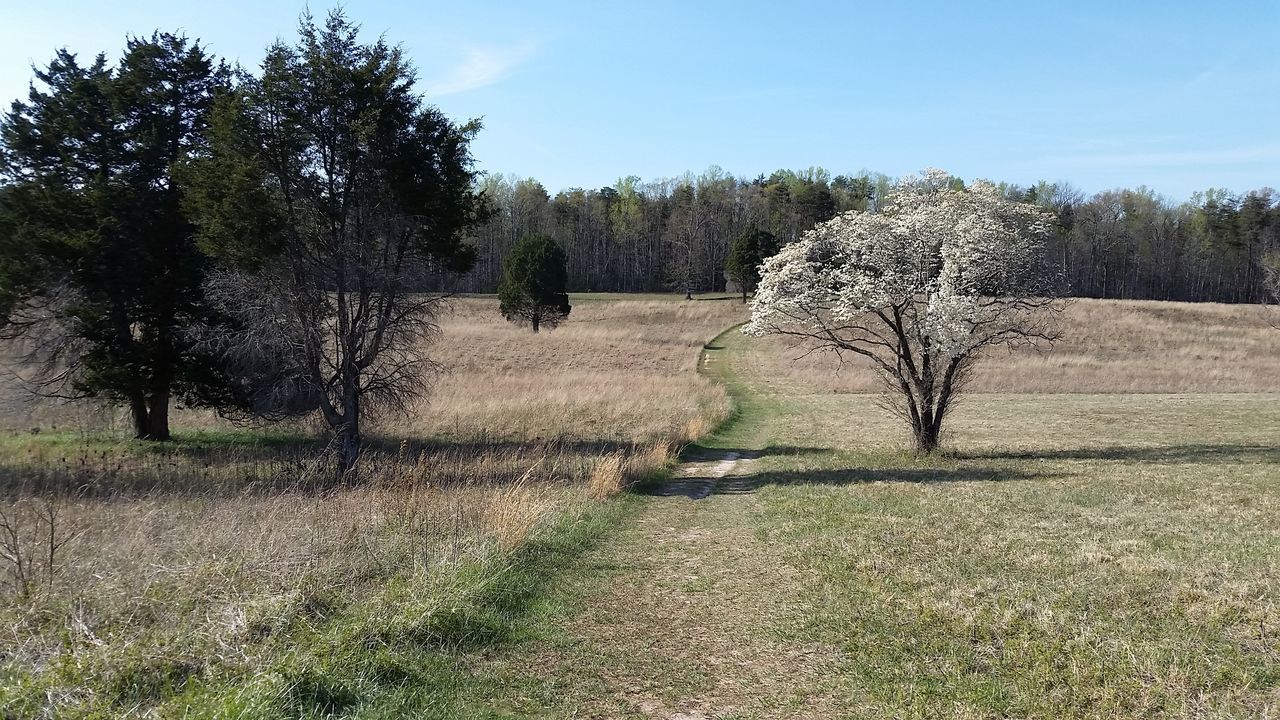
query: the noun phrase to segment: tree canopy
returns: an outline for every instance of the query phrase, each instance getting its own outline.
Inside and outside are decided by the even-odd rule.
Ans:
[[[459,287],[469,292],[495,292],[501,277],[501,259],[518,239],[529,233],[549,233],[566,252],[570,291],[656,292],[665,290],[715,292],[725,290],[725,264],[733,241],[753,226],[772,233],[781,245],[794,241],[815,224],[850,210],[877,212],[894,181],[875,173],[833,176],[820,168],[777,172],[752,178],[734,177],[715,167],[701,173],[648,181],[629,175],[608,188],[549,191],[534,179],[487,175],[481,185],[500,211],[474,234],[480,261]],[[1184,199],[1169,199],[1146,188],[1121,188],[1087,195],[1066,183],[998,184],[997,188],[1006,199],[1035,204],[1060,218],[1043,246],[1044,259],[1060,270],[1074,296],[1192,301],[1259,302],[1267,296],[1265,257],[1280,250],[1280,195],[1266,188],[1240,193],[1212,190]],[[810,201],[829,195],[835,205]]]
[[[197,180],[189,202],[201,226],[202,242],[227,268],[211,279],[211,291],[233,312],[242,331],[215,339],[220,352],[244,380],[257,412],[270,414],[318,412],[335,434],[340,476],[354,469],[362,444],[361,421],[368,408],[400,408],[425,389],[426,373],[433,367],[424,348],[438,331],[433,320],[440,297],[415,291],[432,279],[469,269],[475,255],[462,236],[490,212],[482,196],[476,193],[469,146],[479,123],[456,125],[415,92],[414,71],[399,49],[380,40],[366,45],[357,41],[358,28],[336,11],[320,27],[308,16],[301,23],[297,45],[278,42],[269,49],[259,77],[243,75],[237,92],[220,109],[213,132],[213,157],[192,169]]]
[[[728,258],[726,262],[726,273],[741,291],[743,302],[746,302],[748,295],[754,291],[759,279],[759,266],[765,259],[778,251],[777,240],[772,234],[757,227],[752,227],[735,238],[729,249]]]

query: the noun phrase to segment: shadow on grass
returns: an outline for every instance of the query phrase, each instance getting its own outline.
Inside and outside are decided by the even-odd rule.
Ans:
[[[0,497],[37,494],[90,496],[195,495],[204,497],[285,492],[320,493],[406,477],[424,477],[435,486],[475,481],[473,466],[484,466],[484,481],[496,484],[514,482],[539,460],[549,456],[586,462],[611,453],[631,454],[642,447],[637,443],[586,439],[511,440],[482,438],[464,441],[441,439],[403,439],[386,436],[366,437],[361,467],[366,471],[339,481],[329,441],[325,437],[243,431],[231,432],[176,434],[173,442],[157,443],[130,440],[114,435],[10,435],[0,446]]]
[[[837,486],[881,482],[926,483],[957,482],[996,482],[1018,480],[1043,479],[1057,474],[1043,469],[1029,470],[1006,467],[977,466],[965,467],[856,467],[835,469],[750,471],[750,467],[728,464],[774,456],[796,457],[830,455],[830,448],[777,445],[758,450],[729,448],[711,448],[695,444],[689,446],[681,456],[684,465],[670,478],[637,488],[643,494],[659,496],[677,496],[700,499],[716,494],[751,493],[766,485],[822,485]]]
[[[103,433],[8,433],[0,437],[0,448],[7,444],[11,457],[26,451],[39,450],[53,457],[69,457],[73,454],[84,454],[129,456],[162,455],[194,459],[221,458],[234,455],[239,459],[271,459],[299,454],[312,455],[326,450],[330,444],[328,436],[253,430],[176,433],[171,441],[161,442],[134,440],[122,435]],[[367,451],[412,456],[450,451],[465,453],[508,452],[556,447],[569,452],[587,454],[604,454],[637,449],[641,443],[602,439],[533,438],[526,440],[481,437],[469,440],[452,440],[445,438],[403,438],[382,434],[364,436],[364,447]]]
[[[784,486],[812,485],[817,486],[842,486],[885,482],[926,484],[960,482],[1003,482],[1023,480],[1042,480],[1058,474],[1046,471],[1026,471],[1006,468],[984,467],[962,468],[856,468],[825,470],[772,471],[748,475],[722,477],[715,482],[713,494],[730,494],[751,493],[767,485]]]
[[[702,499],[711,495],[724,495],[752,493],[767,485],[782,486],[842,486],[884,482],[924,484],[962,482],[1002,482],[1024,480],[1040,480],[1057,476],[1059,473],[1043,470],[1032,471],[997,467],[934,468],[857,468],[814,470],[778,470],[745,474],[717,475],[716,465],[704,465],[699,468],[701,472],[679,474],[665,481],[642,488],[644,494],[666,497],[686,497],[692,499]],[[754,459],[746,455],[737,459],[727,454],[723,460]],[[718,458],[710,457],[699,462],[714,462]]]
[[[1249,444],[1195,444],[1154,447],[1109,446],[1105,447],[1031,451],[952,452],[942,459],[968,461],[997,461],[996,465],[976,465],[956,467],[859,467],[805,470],[777,470],[740,474],[722,464],[726,461],[753,460],[770,456],[830,455],[831,449],[793,446],[771,446],[761,450],[705,447],[694,443],[680,457],[688,465],[669,480],[643,488],[646,494],[662,496],[680,496],[699,499],[715,494],[751,493],[767,485],[787,486],[806,485],[842,486],[880,482],[924,483],[969,482],[997,482],[1053,478],[1064,474],[1050,469],[1024,469],[1004,465],[1008,461],[1036,461],[1091,460],[1125,462],[1199,464],[1204,463],[1280,464],[1280,446]]]
[[[1178,445],[1146,447],[1128,446],[1109,446],[1085,448],[976,452],[958,452],[952,456],[963,459],[1010,460],[1093,460],[1168,463],[1280,463],[1280,445],[1240,444],[1186,444]]]
[[[557,449],[566,453],[584,455],[602,455],[620,452],[632,452],[642,447],[644,443],[599,439],[534,438],[530,440],[484,439],[457,441],[445,439],[402,439],[391,437],[370,437],[365,439],[365,449],[409,456],[430,455],[451,452],[467,455],[478,455],[486,453],[513,453],[520,454]]]
[[[687,462],[720,461],[732,456],[737,459],[748,460],[777,456],[803,456],[828,454],[832,451],[828,448],[782,445],[771,445],[761,449],[754,449],[709,447],[695,442],[685,446],[680,456],[681,460]]]

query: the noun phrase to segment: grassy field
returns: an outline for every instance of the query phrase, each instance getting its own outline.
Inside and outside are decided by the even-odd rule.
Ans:
[[[489,298],[460,300],[436,355],[452,370],[410,418],[384,418],[363,484],[335,489],[310,481],[306,461],[319,449],[313,428],[238,429],[196,411],[182,415],[178,442],[160,452],[93,428],[113,421],[102,414],[40,407],[17,418],[0,443],[6,517],[24,516],[28,532],[54,507],[61,539],[51,585],[38,569],[30,593],[0,608],[0,716],[631,718],[1028,717],[1263,717],[1280,715],[1280,337],[1262,308],[1078,300],[1067,312],[1068,339],[1051,352],[996,354],[952,419],[942,456],[914,457],[901,427],[879,410],[865,374],[730,330],[708,344],[700,375],[693,371],[704,341],[744,317],[739,302],[577,297],[572,322],[554,333],[531,335],[501,323]],[[670,465],[673,446],[694,439],[673,479],[644,484],[645,493],[616,492]]]
[[[1280,323],[1280,311],[1271,306],[1083,299],[1070,302],[1061,317],[1062,340],[1051,347],[998,349],[989,353],[968,389],[975,392],[1036,393],[1151,393],[1270,392],[1280,390],[1280,353],[1276,353],[1276,328]],[[840,369],[831,355],[813,354],[801,358],[799,350],[788,350],[775,340],[766,343],[777,350],[753,361],[768,364],[755,372],[775,383],[788,382],[798,385],[792,392],[863,393],[881,391],[879,381],[866,366],[852,364]]]
[[[829,648],[840,682],[831,692],[865,716],[1078,717],[1262,717],[1280,711],[1280,514],[1280,406],[1275,395],[1003,395],[975,396],[955,419],[951,457],[925,462],[849,438],[873,436],[881,414],[866,398],[790,397],[777,412],[765,452],[748,483],[760,493],[759,532],[805,578],[795,612],[783,619],[791,634]],[[768,446],[797,448],[770,454]]]
[[[833,394],[820,370],[788,370],[789,349],[729,332],[715,342],[706,367],[732,387],[740,410],[734,421],[690,450],[691,470],[711,477],[727,458],[739,457],[706,500],[684,497],[682,482],[666,497],[651,498],[623,529],[570,571],[569,613],[509,673],[535,672],[545,688],[519,697],[517,716],[583,717],[686,718],[902,717],[1270,717],[1280,710],[1280,375],[1256,376],[1247,393],[1185,392],[1220,387],[1218,377],[1197,377],[1196,364],[1182,365],[1177,394],[1096,393],[1111,378],[1079,374],[1077,384],[1053,383],[1067,393],[977,393],[955,415],[946,455],[923,459],[904,452],[906,437],[867,394]],[[1165,329],[1215,348],[1218,334],[1244,334],[1214,319],[1231,308],[1185,307],[1186,319]],[[1168,362],[1163,353],[1100,352],[1093,366],[1104,375],[1121,366],[1134,378]],[[1257,367],[1274,362],[1280,339],[1256,330],[1247,342],[1220,348]],[[1127,323],[1133,305],[1081,302],[1073,311]],[[1137,306],[1143,315],[1170,308]]]
[[[504,323],[492,299],[463,299],[443,321],[444,338],[432,354],[445,368],[430,399],[405,417],[379,418],[359,482],[334,488],[317,460],[325,441],[308,425],[238,428],[200,410],[178,412],[174,443],[157,446],[128,440],[122,417],[90,406],[17,404],[13,391],[0,442],[0,547],[5,555],[0,622],[0,717],[151,715],[317,717],[331,714],[424,711],[450,718],[473,677],[460,666],[462,649],[500,644],[557,563],[604,530],[626,504],[598,501],[668,466],[675,447],[726,414],[724,388],[693,372],[702,344],[742,312],[732,303],[629,300],[581,303],[566,326],[537,336]]]

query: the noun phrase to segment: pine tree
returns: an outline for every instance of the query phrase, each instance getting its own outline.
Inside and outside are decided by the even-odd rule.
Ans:
[[[726,263],[726,271],[730,280],[737,284],[742,294],[742,302],[746,302],[749,293],[753,292],[759,280],[759,265],[766,258],[776,253],[778,249],[776,238],[767,231],[752,227],[733,240]]]
[[[198,351],[189,329],[218,321],[203,300],[201,289],[207,263],[196,243],[193,228],[181,206],[183,187],[175,168],[205,152],[205,133],[213,102],[228,82],[228,69],[184,37],[159,33],[129,40],[119,67],[110,69],[103,54],[84,67],[71,52],[60,51],[45,70],[38,71],[26,102],[17,102],[0,124],[3,157],[0,223],[9,227],[0,245],[0,337],[18,341],[45,370],[36,383],[38,391],[62,396],[95,397],[125,404],[131,411],[136,438],[169,440],[169,407],[174,396],[197,404],[223,398],[213,360]]]
[[[532,235],[522,238],[504,258],[502,280],[498,290],[501,313],[511,322],[530,325],[535,334],[543,327],[554,329],[569,315],[571,308],[566,291],[567,277],[565,252],[547,235]]]

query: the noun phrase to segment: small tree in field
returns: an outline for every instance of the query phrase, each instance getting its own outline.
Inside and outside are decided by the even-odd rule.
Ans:
[[[548,235],[534,235],[521,238],[503,260],[502,279],[498,291],[501,311],[504,317],[511,322],[530,325],[535,334],[543,327],[554,329],[569,315],[571,308],[566,291],[567,275],[565,252]]]
[[[759,266],[764,260],[777,252],[778,248],[775,236],[764,230],[753,227],[733,240],[726,263],[726,271],[730,279],[739,286],[742,294],[742,302],[747,302],[748,294],[754,291],[759,281]]]
[[[889,408],[909,422],[918,451],[936,450],[944,420],[981,352],[989,347],[1056,339],[1056,278],[1041,268],[1041,244],[1050,231],[1051,216],[1032,205],[1005,200],[995,186],[981,181],[966,189],[956,186],[945,172],[930,169],[922,176],[903,179],[884,199],[881,213],[847,212],[819,225],[766,261],[745,333],[755,335],[778,334],[797,338],[809,348],[834,352],[842,361],[849,355],[865,357],[878,370],[888,389]]]

